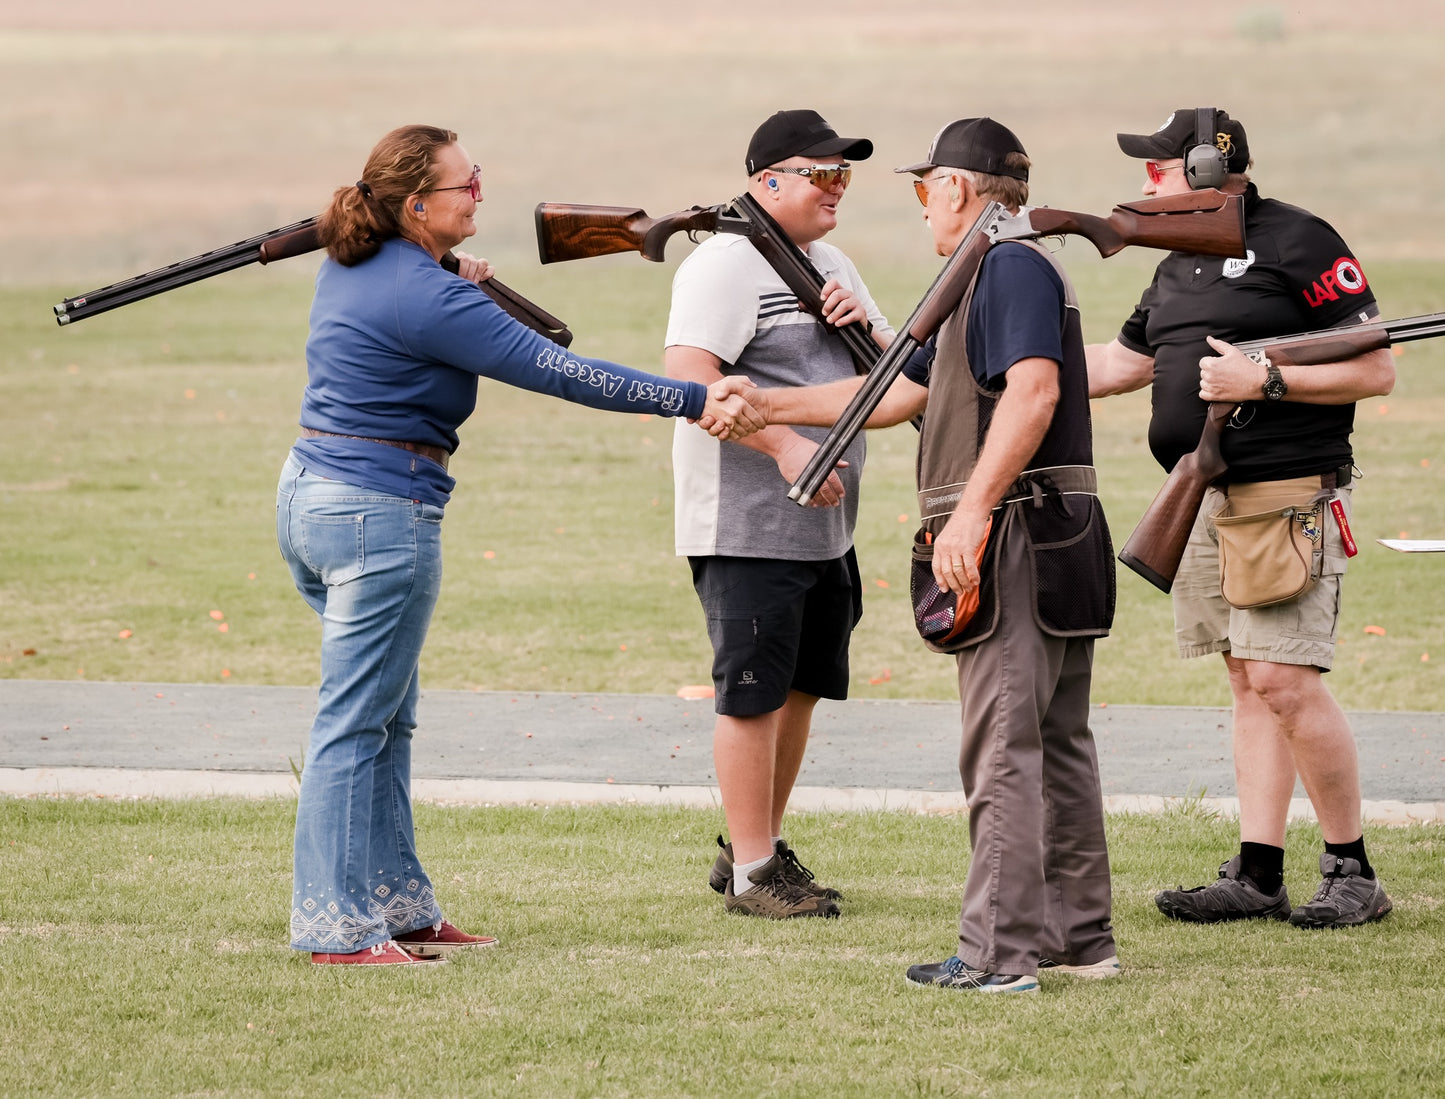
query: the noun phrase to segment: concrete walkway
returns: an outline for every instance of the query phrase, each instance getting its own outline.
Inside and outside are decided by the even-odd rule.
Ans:
[[[313,688],[0,680],[0,794],[133,796],[292,795],[316,701]],[[413,754],[414,792],[421,799],[468,804],[621,802],[710,806],[718,803],[711,756],[712,703],[660,696],[444,691],[426,691]],[[955,811],[965,808],[957,772],[958,712],[956,703],[892,701],[820,702],[795,808]],[[1100,706],[1092,713],[1108,810],[1145,812],[1191,796],[1227,813],[1235,809],[1228,711],[1208,708]],[[1367,819],[1392,823],[1445,819],[1445,714],[1410,712],[1350,714],[1358,745]],[[1308,803],[1299,794],[1293,816],[1309,817]]]

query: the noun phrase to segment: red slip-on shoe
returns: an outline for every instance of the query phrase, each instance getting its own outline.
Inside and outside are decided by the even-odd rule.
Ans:
[[[390,940],[356,952],[348,953],[334,953],[312,952],[312,965],[354,965],[371,966],[394,965],[413,965],[433,963],[444,963],[446,959],[439,957],[417,957],[400,948],[396,941]]]
[[[433,925],[393,936],[394,942],[410,954],[426,958],[435,957],[452,950],[467,947],[487,947],[497,945],[498,939],[488,936],[474,936],[463,932],[443,919]]]

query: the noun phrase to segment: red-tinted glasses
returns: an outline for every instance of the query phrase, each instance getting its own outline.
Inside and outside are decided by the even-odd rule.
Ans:
[[[1183,163],[1161,166],[1158,162],[1151,160],[1145,160],[1145,170],[1151,183],[1157,185],[1162,182],[1165,172],[1183,168]]]
[[[482,192],[480,180],[481,176],[480,166],[473,164],[470,178],[467,184],[456,186],[431,188],[435,192],[461,190],[470,191],[470,196],[473,200],[480,201],[482,197]]]

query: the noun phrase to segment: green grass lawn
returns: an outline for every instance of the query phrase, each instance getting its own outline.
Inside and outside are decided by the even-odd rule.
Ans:
[[[317,678],[317,625],[294,591],[274,545],[274,481],[296,429],[309,284],[297,274],[252,268],[61,329],[48,316],[61,290],[0,290],[0,545],[0,677],[305,684]],[[710,654],[685,563],[672,555],[671,422],[593,412],[485,382],[478,412],[463,426],[446,526],[446,577],[422,669],[428,687],[673,693],[680,685],[708,682]],[[1445,708],[1445,603],[1434,596],[1445,560],[1386,551],[1376,537],[1445,537],[1445,340],[1403,347],[1396,394],[1360,405],[1355,443],[1365,477],[1357,493],[1355,533],[1362,548],[1346,583],[1339,658],[1330,683],[1347,709]],[[956,689],[949,661],[927,654],[913,632],[908,604],[908,548],[917,517],[912,484],[915,435],[907,425],[872,434],[857,537],[867,608],[853,645],[853,696],[865,698],[949,698]],[[657,369],[669,287],[668,269],[623,257],[503,275],[572,324],[579,350]],[[1181,662],[1173,655],[1169,600],[1121,566],[1117,627],[1098,648],[1094,698],[1108,703],[1226,705],[1219,661]],[[1096,448],[1103,498],[1119,545],[1163,480],[1146,450],[1147,394],[1095,403]],[[1108,339],[1149,277],[1146,257],[1125,256],[1105,263],[1069,248],[1091,339]],[[1445,266],[1397,263],[1372,270],[1387,316],[1420,314],[1445,298]],[[869,273],[878,299],[895,319],[905,317],[935,265],[920,258],[918,265]]]
[[[952,953],[967,844],[965,817],[880,813],[800,815],[790,837],[814,871],[846,892],[841,920],[779,923],[729,916],[705,883],[720,812],[626,808],[470,809],[419,807],[418,837],[447,916],[466,928],[499,936],[502,945],[424,972],[316,970],[287,948],[291,801],[122,802],[0,799],[0,1027],[6,1095],[725,1095],[1321,1095],[1377,1096],[1429,1094],[1442,1073],[1445,829],[1437,825],[1372,831],[1372,855],[1398,907],[1384,923],[1341,932],[1304,932],[1279,923],[1198,927],[1166,922],[1151,905],[1156,889],[1203,880],[1235,840],[1234,826],[1192,810],[1110,819],[1116,930],[1126,975],[1109,983],[1048,978],[1037,996],[988,997],[906,985],[905,967]],[[1287,883],[1298,904],[1314,889],[1318,831],[1300,825],[1288,835]]]

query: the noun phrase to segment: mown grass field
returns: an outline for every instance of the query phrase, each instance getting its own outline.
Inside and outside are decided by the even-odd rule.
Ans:
[[[274,543],[274,478],[295,436],[308,284],[279,270],[248,270],[54,331],[34,326],[58,291],[0,291],[5,326],[0,385],[9,445],[0,452],[0,675],[33,678],[302,684],[316,681],[317,626],[291,585]],[[603,415],[486,383],[479,411],[464,427],[453,470],[460,483],[446,517],[446,577],[422,672],[430,687],[661,693],[708,680],[710,656],[685,562],[672,556],[671,422]],[[1356,442],[1363,479],[1354,526],[1363,553],[1350,565],[1334,690],[1350,709],[1436,709],[1445,704],[1445,607],[1430,595],[1440,580],[1441,555],[1401,555],[1374,544],[1377,537],[1445,535],[1445,346],[1421,342],[1402,349],[1396,394],[1360,406]],[[913,632],[907,602],[908,547],[917,513],[912,490],[914,435],[906,426],[872,434],[858,536],[867,607],[853,647],[853,695],[866,698],[948,698],[956,690],[949,661],[925,653]],[[1095,699],[1112,703],[1224,705],[1227,697],[1217,660],[1182,662],[1173,655],[1169,600],[1121,565],[1117,628],[1099,647]],[[577,348],[654,366],[669,291],[666,272],[638,262],[612,263],[576,297],[546,269],[512,283],[566,318],[578,334]],[[1108,513],[1120,544],[1163,479],[1144,446],[1146,395],[1095,403],[1097,459]],[[1094,338],[1105,338],[1149,272],[1122,259],[1077,264]],[[1445,297],[1445,268],[1395,262],[1371,271],[1392,316],[1418,313]],[[876,280],[883,300],[907,303],[914,271],[901,269]]]
[[[1371,850],[1398,907],[1385,922],[1350,931],[1314,934],[1276,923],[1201,927],[1169,923],[1153,909],[1152,891],[1193,877],[1234,840],[1234,826],[1191,811],[1110,820],[1116,930],[1126,974],[1104,983],[1048,977],[1038,995],[992,997],[912,987],[902,979],[908,964],[945,958],[953,949],[966,843],[964,817],[886,813],[801,816],[790,835],[812,869],[847,893],[841,920],[776,923],[728,916],[705,882],[720,812],[627,809],[419,809],[417,833],[446,913],[461,925],[498,936],[502,945],[421,973],[318,971],[285,948],[291,805],[283,801],[134,803],[0,800],[0,1028],[7,1095],[251,1095],[296,1094],[590,1096],[812,1095],[883,1096],[1430,1095],[1445,1067],[1439,1035],[1445,968],[1440,936],[1445,832],[1439,825],[1378,831]],[[1287,882],[1293,896],[1313,890],[1318,831],[1298,826],[1289,833]]]

